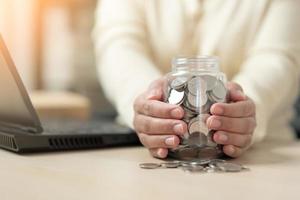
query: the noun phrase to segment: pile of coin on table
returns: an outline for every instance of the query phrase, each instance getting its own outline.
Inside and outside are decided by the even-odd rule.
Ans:
[[[221,102],[226,102],[227,98],[227,91],[223,80],[218,79],[216,76],[208,74],[201,74],[192,76],[184,75],[178,76],[168,82],[166,98],[165,101],[170,104],[179,105],[184,109],[185,113],[183,120],[187,123],[188,127],[188,133],[185,134],[182,139],[182,144],[185,145],[198,147],[210,147],[214,148],[218,146],[212,139],[214,131],[209,129],[206,125],[206,121],[210,115],[210,108],[214,103]]]
[[[158,163],[142,163],[138,166],[143,169],[158,169],[169,168],[167,169],[174,168],[179,168],[186,172],[192,172],[190,173],[200,172],[204,173],[231,172],[239,172],[249,170],[249,169],[239,164],[229,162],[225,160],[217,159],[201,159],[203,160],[185,161],[174,161]]]

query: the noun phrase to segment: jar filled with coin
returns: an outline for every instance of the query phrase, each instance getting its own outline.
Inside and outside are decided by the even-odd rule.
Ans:
[[[208,129],[206,122],[210,115],[210,108],[215,103],[227,101],[227,91],[225,86],[226,82],[226,75],[220,71],[218,58],[211,56],[200,56],[198,57],[178,57],[173,59],[172,64],[172,71],[166,75],[166,80],[164,95],[165,102],[176,105],[180,105],[183,109],[185,114],[182,120],[187,123],[188,131],[181,139],[181,142],[178,148],[169,150],[169,156],[177,159],[186,160],[204,158],[217,158],[222,156],[222,147],[214,142],[213,137],[214,131]]]

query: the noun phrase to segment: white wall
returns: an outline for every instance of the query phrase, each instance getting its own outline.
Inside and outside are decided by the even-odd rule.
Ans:
[[[32,48],[34,43],[33,32],[34,22],[33,18],[34,0],[0,0],[0,31],[8,47],[17,67],[26,86],[29,89],[33,88],[34,81],[33,64],[33,50]]]

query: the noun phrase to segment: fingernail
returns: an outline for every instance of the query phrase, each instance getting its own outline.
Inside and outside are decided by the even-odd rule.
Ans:
[[[233,146],[230,146],[228,149],[230,155],[231,153],[231,155],[235,153],[235,150]]]
[[[245,94],[243,92],[238,90],[237,93],[239,96],[245,99]]]
[[[213,119],[210,124],[211,128],[218,128],[222,125],[221,124],[220,120],[214,119]]]
[[[223,108],[219,106],[216,106],[214,109],[214,114],[222,115],[224,112]]]
[[[175,145],[175,138],[174,137],[170,137],[166,139],[165,142],[166,145],[171,146]]]
[[[180,118],[181,116],[181,110],[180,112],[179,108],[175,108],[171,110],[171,116],[175,118]]]
[[[181,124],[176,124],[173,128],[173,129],[175,132],[175,133],[179,134],[183,133],[183,125]]]
[[[166,157],[165,150],[160,148],[157,152],[157,155],[161,158],[162,158]]]
[[[228,140],[228,136],[224,134],[218,134],[218,139],[221,141],[226,142]]]

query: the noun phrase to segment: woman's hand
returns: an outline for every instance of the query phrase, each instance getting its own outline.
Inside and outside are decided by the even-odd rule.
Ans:
[[[134,117],[134,126],[140,140],[143,145],[148,148],[150,152],[154,157],[163,158],[167,156],[169,148],[174,148],[178,146],[180,141],[179,136],[187,133],[187,124],[181,120],[184,115],[184,111],[180,106],[168,104],[163,102],[163,87],[165,79],[162,78],[153,82],[147,91],[136,98],[134,105],[135,116]],[[252,100],[244,95],[242,89],[238,84],[232,83],[228,83],[227,88],[229,92],[230,103],[216,103],[211,108],[212,117],[211,115],[207,120],[207,124],[208,128],[215,130],[214,139],[216,143],[224,145],[223,150],[226,155],[233,157],[238,157],[250,146],[253,132],[256,126],[255,113],[255,106]]]
[[[142,144],[149,149],[150,153],[155,157],[164,158],[168,155],[168,148],[174,148],[178,146],[180,141],[179,136],[187,132],[187,125],[184,121],[180,120],[184,115],[184,111],[180,106],[168,104],[163,102],[163,87],[165,79],[162,78],[153,82],[150,86],[148,90],[136,98],[134,105],[135,116],[134,117],[134,127]]]
[[[241,155],[250,146],[252,139],[253,132],[256,126],[255,111],[255,105],[253,101],[248,97],[244,94],[242,88],[237,84],[232,82],[227,84],[227,88],[229,93],[229,103],[217,103],[212,106],[210,110],[212,115],[208,118],[207,123],[208,128],[216,131],[213,138],[215,142],[219,144],[223,144],[223,152],[231,157],[237,157]]]

